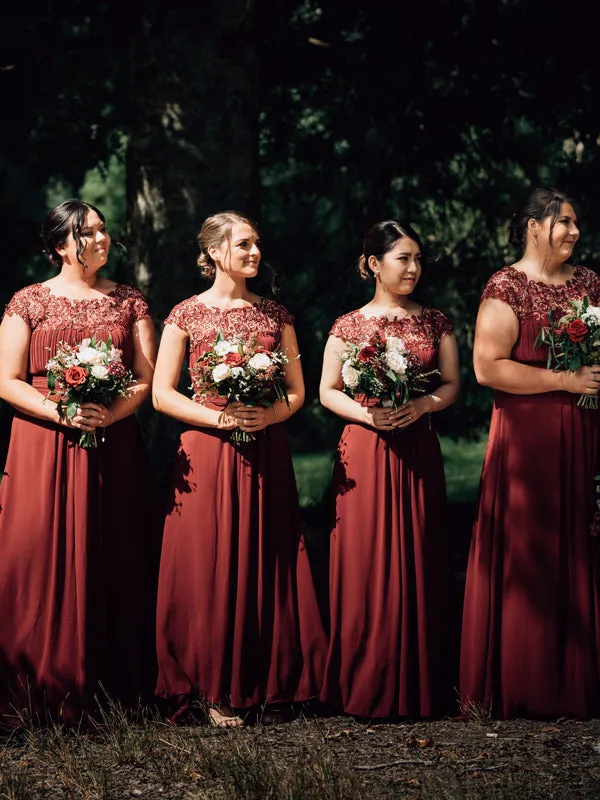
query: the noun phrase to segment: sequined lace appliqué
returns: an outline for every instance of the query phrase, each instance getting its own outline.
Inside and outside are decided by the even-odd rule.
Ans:
[[[409,351],[427,350],[432,347],[437,348],[442,337],[453,332],[453,325],[450,319],[440,311],[430,308],[424,308],[421,314],[417,316],[410,315],[400,318],[394,318],[383,316],[368,317],[358,310],[345,315],[336,320],[329,334],[350,343],[359,344],[371,340],[376,333],[385,336],[396,336],[401,338]]]
[[[549,309],[565,312],[568,308],[569,301],[578,300],[587,295],[594,306],[600,302],[600,279],[593,271],[581,266],[575,267],[573,277],[563,285],[552,285],[539,281],[529,280],[524,273],[511,266],[502,269],[492,275],[485,288],[481,299],[494,298],[506,302],[520,320],[530,316],[540,319],[547,319]]]
[[[41,284],[34,284],[17,292],[6,307],[6,315],[16,315],[22,318],[33,331],[68,329],[120,328],[128,331],[134,322],[150,317],[149,307],[143,295],[138,289],[120,283],[106,296],[99,298],[76,300],[52,294],[49,288]]]
[[[246,338],[259,333],[271,339],[273,348],[280,341],[281,332],[285,325],[293,323],[293,318],[285,307],[274,301],[264,298],[255,304],[238,308],[221,309],[203,304],[197,297],[192,297],[175,306],[164,323],[173,324],[185,331],[189,338],[190,352],[206,349],[214,342],[219,332],[227,338],[237,335]]]

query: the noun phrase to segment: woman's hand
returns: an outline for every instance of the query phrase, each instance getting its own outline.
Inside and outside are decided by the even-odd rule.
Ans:
[[[574,372],[566,371],[559,373],[563,379],[563,389],[568,392],[576,394],[597,395],[600,388],[600,365],[594,365],[590,366],[584,366]]]
[[[378,430],[392,430],[398,427],[398,417],[400,409],[396,409],[389,407],[365,407],[363,409],[363,421],[368,425]]]
[[[87,402],[80,405],[72,418],[65,417],[61,419],[62,424],[68,427],[76,428],[88,432],[94,432],[98,427],[105,428],[112,423],[114,418],[112,413],[105,405]]]
[[[436,402],[429,396],[412,399],[402,406],[398,408],[397,427],[405,428],[417,421],[423,415],[431,412]]]
[[[272,408],[260,406],[247,406],[240,402],[232,402],[227,407],[227,413],[236,421],[236,425],[243,431],[252,434],[258,432],[274,422],[274,413]]]

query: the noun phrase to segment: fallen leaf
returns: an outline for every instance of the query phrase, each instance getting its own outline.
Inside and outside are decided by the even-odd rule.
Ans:
[[[546,732],[560,732],[561,729],[558,727],[552,726],[548,726],[546,727],[542,727],[539,731]]]

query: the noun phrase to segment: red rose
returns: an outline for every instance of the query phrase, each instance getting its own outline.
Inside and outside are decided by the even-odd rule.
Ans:
[[[230,366],[238,366],[243,363],[243,357],[239,353],[235,352],[233,353],[228,353],[225,357],[224,363]]]
[[[66,370],[64,378],[65,382],[68,386],[75,387],[82,385],[86,381],[87,373],[85,369],[81,366],[73,365]]]
[[[256,344],[257,348],[256,352],[269,352],[273,344],[273,338],[265,335],[259,334],[256,337]]]
[[[580,319],[576,318],[569,323],[566,328],[566,332],[571,341],[575,343],[582,342],[588,333],[589,331],[588,326]]]
[[[358,360],[364,363],[367,363],[373,359],[376,355],[376,351],[373,346],[367,345],[360,350],[358,354]]]

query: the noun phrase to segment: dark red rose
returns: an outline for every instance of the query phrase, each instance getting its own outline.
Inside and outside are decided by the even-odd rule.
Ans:
[[[579,343],[585,338],[589,331],[588,326],[580,319],[574,319],[566,326],[566,332],[570,340],[575,343]]]
[[[85,369],[81,366],[73,365],[66,370],[64,378],[65,382],[68,386],[75,387],[82,385],[86,381],[87,373]]]
[[[244,359],[239,353],[235,352],[233,353],[229,353],[225,356],[224,363],[230,366],[238,366],[242,364]]]
[[[367,363],[376,357],[376,351],[374,347],[370,345],[367,345],[360,350],[357,357],[360,362]]]
[[[273,344],[273,338],[259,333],[256,337],[256,345],[257,349],[256,352],[269,352]]]
[[[118,379],[123,378],[126,374],[127,370],[125,366],[120,362],[111,362],[108,366],[108,372],[111,377]]]

